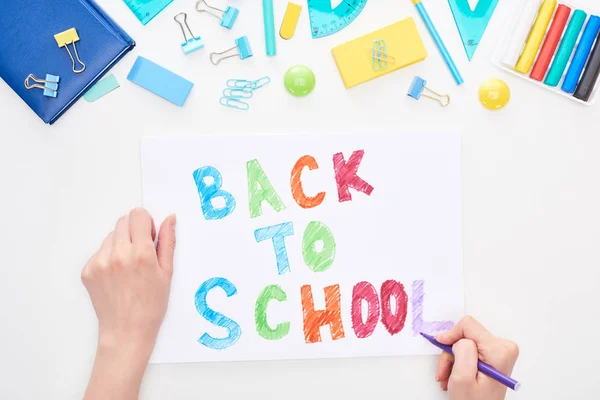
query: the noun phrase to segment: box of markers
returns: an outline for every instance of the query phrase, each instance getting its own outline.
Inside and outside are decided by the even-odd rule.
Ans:
[[[512,15],[512,23],[498,46],[494,59],[494,64],[506,71],[527,80],[545,90],[550,91],[576,102],[586,105],[591,105],[596,101],[600,87],[598,80],[600,73],[600,1],[570,0],[525,0],[517,2]]]

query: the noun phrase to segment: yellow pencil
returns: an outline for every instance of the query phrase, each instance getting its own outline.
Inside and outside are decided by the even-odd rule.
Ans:
[[[531,68],[534,62],[544,37],[557,5],[557,0],[545,0],[541,6],[522,53],[515,67],[514,66],[515,71],[525,74],[527,74]]]

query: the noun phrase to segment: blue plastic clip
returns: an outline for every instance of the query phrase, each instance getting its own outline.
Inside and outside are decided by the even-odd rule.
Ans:
[[[196,4],[196,10],[199,12],[205,12],[216,17],[220,19],[220,25],[228,29],[232,28],[236,20],[239,13],[238,9],[233,7],[227,6],[226,10],[223,10],[216,7],[211,6],[204,0],[198,0]]]
[[[247,110],[249,109],[249,105],[238,98],[222,97],[220,100],[220,104],[227,107],[236,109],[241,110]]]
[[[26,77],[24,84],[27,89],[38,88],[43,89],[43,95],[47,97],[57,98],[58,90],[58,84],[60,80],[60,77],[55,75],[47,74],[45,80],[39,79],[35,75],[31,74]],[[33,85],[30,80],[34,82]]]
[[[408,96],[418,100],[422,97],[421,96],[429,98],[438,102],[442,107],[447,107],[450,103],[450,97],[447,95],[443,95],[435,92],[430,89],[426,86],[427,81],[417,75],[413,80],[408,92]],[[431,95],[424,93],[425,89],[426,90],[433,95]]]
[[[233,57],[239,56],[241,60],[252,57],[253,53],[247,36],[243,36],[235,40],[236,46],[222,52],[216,53],[214,52],[210,54],[210,60],[214,65],[218,65],[222,60]],[[238,50],[238,54],[233,54],[227,55],[230,51]]]
[[[187,13],[178,13],[173,19],[180,25],[184,38],[185,42],[181,44],[182,49],[186,55],[204,47],[204,44],[200,36],[194,36],[187,22]],[[183,20],[179,20],[178,17],[183,17]],[[188,34],[190,38],[188,40]]]

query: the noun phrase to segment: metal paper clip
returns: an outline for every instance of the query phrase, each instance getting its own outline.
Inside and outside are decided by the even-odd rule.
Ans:
[[[222,60],[233,57],[239,56],[241,60],[248,58],[253,56],[252,50],[249,42],[247,36],[243,36],[235,40],[236,46],[222,52],[216,53],[214,52],[210,54],[210,60],[214,65],[218,65]],[[228,53],[237,49],[238,54],[225,55]]]
[[[385,41],[381,39],[373,41],[373,47],[370,51],[372,56],[372,68],[376,71],[387,68],[388,63],[395,64],[395,58],[387,53],[387,47]]]
[[[180,26],[185,41],[181,45],[182,49],[186,55],[204,47],[204,44],[200,36],[194,36],[187,22],[187,14],[183,12],[176,15],[174,19]],[[184,18],[180,21],[180,16]],[[188,39],[188,35],[191,37]]]
[[[246,103],[242,101],[237,98],[222,97],[220,100],[220,104],[224,106],[240,110],[248,110],[250,106]]]
[[[226,11],[209,5],[206,0],[198,0],[196,3],[196,10],[199,12],[205,12],[215,17],[220,19],[220,25],[226,28],[231,29],[236,20],[239,13],[238,9],[233,7],[227,6]],[[221,15],[218,14],[221,13]]]
[[[72,61],[72,71],[75,73],[80,73],[85,70],[86,66],[79,57],[77,49],[75,43],[80,40],[75,27],[67,30],[60,33],[53,35],[59,47],[65,47],[68,54]],[[69,48],[68,44],[72,44],[74,50],[75,58],[73,56]],[[76,64],[75,57],[77,61],[81,66],[81,69],[76,69]]]
[[[34,88],[38,88],[43,89],[43,94],[44,96],[56,98],[58,90],[58,84],[61,77],[49,74],[46,74],[46,80],[38,78],[33,74],[29,74],[26,78],[24,82],[24,86],[29,90]],[[30,81],[36,82],[33,85]]]
[[[447,107],[450,103],[450,96],[437,93],[427,87],[426,86],[427,81],[416,75],[410,87],[407,95],[417,100],[419,100],[421,96],[429,98],[434,100],[438,102],[442,107]],[[433,95],[424,94],[425,89]]]

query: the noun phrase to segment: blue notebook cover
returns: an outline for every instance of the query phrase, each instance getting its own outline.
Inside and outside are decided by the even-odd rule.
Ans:
[[[44,122],[52,124],[61,116],[92,86],[136,44],[131,37],[124,31],[92,0],[0,0],[0,76]],[[58,47],[54,35],[74,27],[80,39],[76,44],[79,57],[87,67],[82,73],[76,74],[72,71],[72,62],[65,48]],[[48,74],[60,76],[59,90],[56,98],[46,97],[41,89],[25,89],[24,80],[30,73],[42,79]]]

